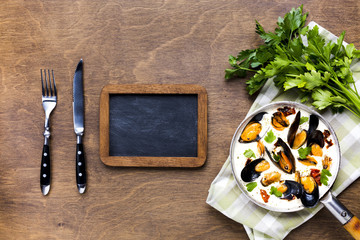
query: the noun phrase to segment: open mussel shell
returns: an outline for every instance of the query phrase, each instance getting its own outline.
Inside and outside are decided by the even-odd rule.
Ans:
[[[293,149],[297,149],[301,147],[306,141],[308,136],[308,132],[306,130],[302,130],[302,131],[298,133],[299,125],[300,125],[301,113],[302,112],[298,111],[293,122],[290,127],[288,133],[287,140],[289,144],[289,146]]]
[[[283,194],[283,199],[292,200],[295,198],[293,197],[300,198],[301,198],[303,194],[303,188],[301,184],[295,181],[289,180],[285,180],[285,182],[283,183],[287,188],[287,189]]]
[[[271,123],[274,128],[279,131],[282,131],[290,125],[289,121],[288,120],[284,114],[284,113],[279,111],[274,113],[271,119]]]
[[[267,112],[261,112],[257,114],[249,121],[252,122],[260,122],[265,114],[267,114]]]
[[[261,158],[254,160],[249,163],[245,166],[241,172],[241,179],[245,182],[251,182],[255,180],[255,179],[259,177],[262,171],[266,170],[265,168],[261,169],[257,168],[257,167],[260,163],[261,165],[263,161],[267,161],[265,159]]]
[[[288,145],[280,138],[278,138],[277,143],[278,144],[283,148],[283,151],[280,151],[279,156],[279,161],[276,161],[273,157],[269,150],[265,147],[265,150],[268,156],[275,165],[284,172],[290,174],[295,172],[295,159]]]
[[[317,144],[322,148],[324,147],[325,143],[324,137],[323,133],[319,130],[314,130],[309,136],[307,142],[307,146],[311,146],[313,144]]]
[[[239,142],[244,143],[248,143],[252,142],[257,141],[260,139],[259,135],[262,129],[262,126],[260,122],[265,114],[267,113],[265,112],[261,112],[257,114],[251,119],[242,132],[240,138],[239,137]]]
[[[316,114],[311,114],[309,118],[309,124],[308,135],[309,137],[312,133],[312,132],[316,130],[319,124],[319,120],[318,116],[314,115]]]
[[[313,193],[310,194],[305,191],[301,197],[301,201],[305,207],[310,208],[316,206],[319,201],[319,189],[317,185],[316,187],[313,192]]]
[[[311,190],[307,189],[310,187],[305,187],[304,185],[303,180],[301,180],[302,182],[303,188],[304,190],[302,195],[301,198],[300,197],[302,203],[305,207],[310,208],[314,207],[319,201],[319,189],[318,185],[315,180],[311,177],[306,177],[307,181],[309,181],[310,182],[305,184],[306,185],[310,185],[311,183]]]
[[[293,148],[293,144],[300,124],[301,113],[302,112],[298,111],[293,122],[290,127],[288,133],[287,140],[291,148]]]

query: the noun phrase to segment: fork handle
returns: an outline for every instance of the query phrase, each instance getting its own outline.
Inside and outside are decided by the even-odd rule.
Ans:
[[[50,184],[50,150],[49,145],[44,145],[43,148],[41,165],[40,178],[40,185],[43,186],[49,186]]]

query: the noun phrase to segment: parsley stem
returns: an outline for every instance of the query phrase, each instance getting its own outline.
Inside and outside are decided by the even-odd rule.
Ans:
[[[239,66],[238,66],[235,68],[242,70],[250,71],[252,72],[256,72],[259,70],[256,70],[252,69]]]

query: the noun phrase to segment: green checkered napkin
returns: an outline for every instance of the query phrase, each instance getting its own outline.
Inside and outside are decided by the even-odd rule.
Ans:
[[[282,213],[274,212],[261,208],[250,201],[241,191],[236,184],[231,170],[230,157],[228,157],[219,173],[212,183],[209,190],[209,194],[206,202],[213,207],[228,217],[238,222],[243,224],[248,235],[251,240],[270,239],[284,239],[289,232],[314,216],[324,205],[320,204],[314,208],[291,213]],[[354,115],[348,111],[338,114],[332,114],[331,111],[325,111],[320,113],[330,122],[336,133],[339,141],[342,154],[341,164],[338,176],[332,188],[332,192],[336,196],[340,193],[360,176],[360,130],[359,119]],[[250,113],[262,106],[271,102],[287,100],[299,102],[298,95],[294,92],[290,92],[280,93],[279,89],[275,87],[272,81],[267,81],[252,106],[249,112]],[[360,62],[356,62],[351,68],[353,72],[355,81],[356,81],[359,88],[360,80]],[[319,26],[319,31],[322,36],[331,41],[336,40],[336,36]],[[313,27],[316,23],[310,21],[309,28]]]

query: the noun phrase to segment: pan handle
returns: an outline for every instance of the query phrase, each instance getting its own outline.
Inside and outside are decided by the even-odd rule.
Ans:
[[[336,199],[334,195],[329,191],[321,200],[321,201],[330,212],[341,222],[346,230],[352,235],[354,239],[359,240],[360,240],[360,220],[349,211],[340,201]]]

